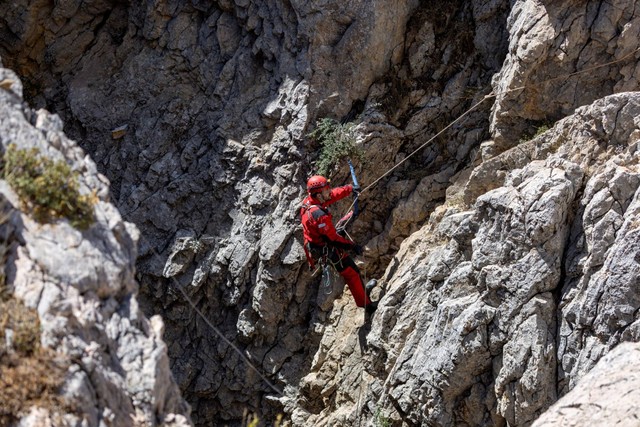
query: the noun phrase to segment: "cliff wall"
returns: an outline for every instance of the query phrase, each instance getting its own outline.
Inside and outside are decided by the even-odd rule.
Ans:
[[[558,1],[423,2],[246,0],[133,2],[97,0],[60,2],[18,1],[0,13],[0,52],[5,66],[16,71],[24,83],[27,102],[60,114],[66,134],[78,141],[110,184],[103,196],[140,230],[136,268],[140,306],[147,316],[162,315],[172,374],[191,407],[194,424],[240,423],[247,408],[270,420],[282,412],[292,425],[352,425],[358,422],[391,422],[398,425],[528,425],[571,388],[619,341],[638,341],[637,168],[640,12],[632,1]],[[369,324],[339,284],[328,290],[306,269],[296,213],[306,177],[312,173],[321,148],[307,134],[323,116],[354,123],[363,157],[356,165],[361,183],[365,186],[400,165],[361,195],[365,209],[351,233],[366,249],[362,266],[363,276],[381,278],[379,310]],[[337,165],[330,173],[335,184],[349,183],[346,165]],[[247,365],[246,359],[284,393],[277,392]],[[219,335],[241,348],[242,358]],[[183,297],[186,293],[204,318]]]
[[[0,139],[4,156],[2,164],[3,179],[0,183],[2,269],[0,291],[3,344],[0,348],[0,367],[2,371],[2,406],[0,421],[3,425],[14,425],[16,416],[24,426],[55,425],[65,426],[86,425],[164,425],[177,427],[191,425],[190,412],[171,373],[167,348],[162,336],[164,325],[159,315],[147,319],[139,308],[137,296],[138,286],[134,279],[138,228],[122,219],[117,209],[109,201],[108,180],[98,172],[95,164],[76,143],[65,136],[60,118],[44,110],[33,110],[23,102],[22,85],[17,74],[0,67]],[[48,158],[69,165],[78,181],[80,193],[92,196],[92,224],[83,231],[65,219],[43,223],[34,219],[33,207],[38,205],[20,197],[8,182],[31,181],[37,177],[25,172],[25,167],[11,167],[6,156],[11,147],[29,154],[29,158]],[[47,377],[54,377],[54,369],[28,370],[26,375],[13,376],[11,367],[20,367],[27,355],[37,352],[39,346],[53,350],[52,365],[65,370],[59,391],[66,401],[66,405],[38,405],[21,407],[19,413],[11,413],[12,400],[19,404],[42,397]],[[15,315],[17,305],[23,305],[35,311],[38,322],[31,326],[37,335],[16,361],[11,356],[23,345],[24,317]],[[56,198],[52,193],[72,191],[70,182],[67,188],[52,188],[38,200]]]

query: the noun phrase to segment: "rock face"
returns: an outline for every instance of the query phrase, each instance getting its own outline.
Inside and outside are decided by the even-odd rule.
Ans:
[[[637,424],[640,410],[637,399],[627,399],[626,396],[636,396],[640,380],[638,376],[639,347],[637,343],[623,343],[604,356],[589,373],[582,378],[569,393],[557,402],[534,423],[533,427],[553,426],[610,425],[632,426]]]
[[[622,341],[638,341],[638,266],[637,223],[640,12],[633,2],[465,1],[442,2],[324,1],[241,0],[137,3],[102,0],[45,3],[22,0],[0,11],[0,55],[22,77],[30,104],[59,112],[67,133],[79,141],[111,184],[86,184],[112,196],[124,219],[141,230],[137,268],[142,311],[162,314],[171,369],[198,425],[239,423],[248,409],[271,421],[281,412],[291,425],[352,425],[360,423],[407,425],[529,425],[591,370],[598,360]],[[382,277],[380,309],[369,324],[336,280],[330,288],[306,270],[296,215],[306,175],[311,174],[320,148],[306,134],[322,116],[355,122],[364,159],[356,164],[361,184],[378,183],[361,195],[365,209],[351,235],[367,247],[362,270],[365,277]],[[348,183],[348,169],[339,164],[332,171],[333,183]],[[40,263],[53,270],[64,261],[43,255]],[[95,278],[108,295],[113,274]],[[126,289],[133,293],[132,268],[129,264]]]
[[[0,136],[3,152],[10,143],[20,149],[37,148],[42,155],[67,162],[81,175],[81,192],[94,191],[97,196],[94,225],[82,232],[73,227],[65,220],[51,224],[40,224],[19,209],[20,200],[4,180],[0,181],[0,202],[8,219],[3,225],[3,247],[7,247],[6,264],[3,269],[9,291],[31,308],[36,309],[42,326],[41,344],[54,350],[68,362],[67,378],[61,394],[72,403],[73,410],[69,413],[52,412],[41,408],[25,416],[20,425],[25,426],[47,425],[110,425],[115,426],[148,425],[191,426],[189,406],[183,400],[170,371],[166,345],[162,340],[163,322],[158,315],[148,320],[139,309],[136,295],[137,285],[134,279],[135,248],[138,232],[134,225],[122,220],[117,210],[108,202],[109,194],[108,181],[96,171],[96,166],[75,143],[64,135],[60,118],[43,110],[33,111],[23,103],[21,82],[13,72],[0,68],[0,81],[8,83],[0,91]]]
[[[599,100],[557,123],[551,130],[496,157],[484,173],[495,172],[495,162],[508,166],[499,187],[483,194],[467,212],[452,205],[404,243],[397,257],[397,268],[386,272],[387,289],[379,315],[375,318],[369,341],[375,352],[371,364],[383,378],[371,390],[366,401],[394,418],[436,425],[528,425],[595,365],[598,359],[622,340],[637,341],[638,280],[637,237],[638,160],[640,93],[624,93]],[[513,158],[527,159],[520,165]],[[434,241],[434,234],[446,242]],[[483,164],[473,173],[482,173]]]
[[[511,146],[532,125],[553,122],[572,113],[576,106],[585,105],[608,94],[638,89],[640,74],[634,59],[638,47],[637,38],[640,27],[634,2],[620,1],[609,3],[588,2],[515,1],[507,23],[510,35],[509,54],[500,72],[495,78],[498,95],[492,113],[492,137],[496,142]],[[576,78],[566,78],[573,73],[578,73]],[[526,85],[530,87],[523,90],[515,89]]]

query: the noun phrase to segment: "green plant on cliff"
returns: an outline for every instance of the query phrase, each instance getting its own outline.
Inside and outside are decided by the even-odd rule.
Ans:
[[[384,416],[381,409],[379,408],[375,411],[373,423],[375,427],[390,427],[392,423],[390,419],[389,418]]]
[[[48,223],[61,218],[67,218],[74,227],[81,229],[87,229],[94,221],[93,209],[96,199],[95,194],[85,195],[79,193],[79,175],[71,169],[69,165],[63,161],[56,161],[41,155],[37,149],[18,149],[12,143],[7,149],[3,157],[3,176],[14,189],[19,196],[24,207],[32,212],[35,219],[42,223]]]
[[[318,174],[328,176],[338,163],[346,158],[355,158],[362,159],[362,152],[356,145],[356,138],[355,125],[351,123],[342,124],[333,119],[327,118],[323,118],[316,123],[316,128],[308,136],[319,143],[321,147],[319,158],[316,166]]]
[[[549,123],[545,122],[536,127],[535,131],[531,132],[525,132],[519,140],[518,143],[522,143],[527,142],[537,137],[550,129],[550,128],[554,125]]]

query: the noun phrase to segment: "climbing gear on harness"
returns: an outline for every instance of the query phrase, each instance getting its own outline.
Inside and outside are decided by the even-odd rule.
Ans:
[[[334,283],[336,278],[334,270],[343,278],[349,289],[358,307],[364,307],[370,304],[371,302],[367,294],[361,278],[359,269],[350,256],[341,249],[325,245],[322,249],[322,254],[318,254],[318,248],[312,246],[310,250],[318,260],[323,269],[322,283],[325,288],[324,292],[328,294],[334,289],[328,287]],[[328,269],[332,276],[324,275]]]
[[[333,218],[328,206],[339,200],[344,198],[351,194],[352,188],[350,185],[331,189],[328,200],[324,200],[326,197],[318,198],[311,194],[304,199],[300,212],[304,242],[305,253],[309,262],[310,268],[313,269],[315,264],[313,258],[317,259],[319,258],[310,252],[313,247],[320,249],[324,246],[328,245],[342,249],[351,250],[354,244],[352,240],[347,239],[342,235],[338,234],[333,223]]]
[[[334,270],[330,267],[329,263],[325,263],[322,268],[323,273],[322,274],[322,281],[324,293],[326,295],[330,295],[333,290],[333,284],[335,280],[335,275]]]
[[[338,232],[333,222],[333,218],[328,206],[352,194],[357,202],[357,192],[353,193],[353,188],[358,186],[357,179],[352,164],[350,164],[354,185],[346,185],[330,189],[328,181],[324,177],[317,175],[310,178],[307,183],[308,195],[303,202],[300,212],[304,239],[304,250],[312,270],[317,262],[322,267],[324,292],[332,293],[331,285],[332,279],[329,274],[331,266],[339,273],[347,284],[357,306],[362,307],[368,306],[371,302],[365,292],[365,288],[358,267],[347,251],[353,251],[357,254],[362,254],[362,248],[351,239],[344,228],[354,219],[358,212],[357,208],[352,210],[342,221],[342,233]],[[319,191],[323,191],[322,196],[316,195]],[[326,193],[329,188],[330,192]]]

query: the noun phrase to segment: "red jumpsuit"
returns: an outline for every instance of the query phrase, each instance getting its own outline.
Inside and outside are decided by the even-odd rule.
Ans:
[[[366,294],[360,275],[359,270],[352,258],[344,251],[355,247],[354,243],[338,234],[332,221],[332,215],[327,207],[333,203],[348,196],[352,193],[352,185],[348,185],[331,189],[330,199],[323,203],[318,200],[311,195],[305,198],[301,210],[301,219],[303,230],[305,251],[312,269],[316,260],[324,256],[332,264],[344,279],[348,286],[357,306],[364,307],[372,303]]]

